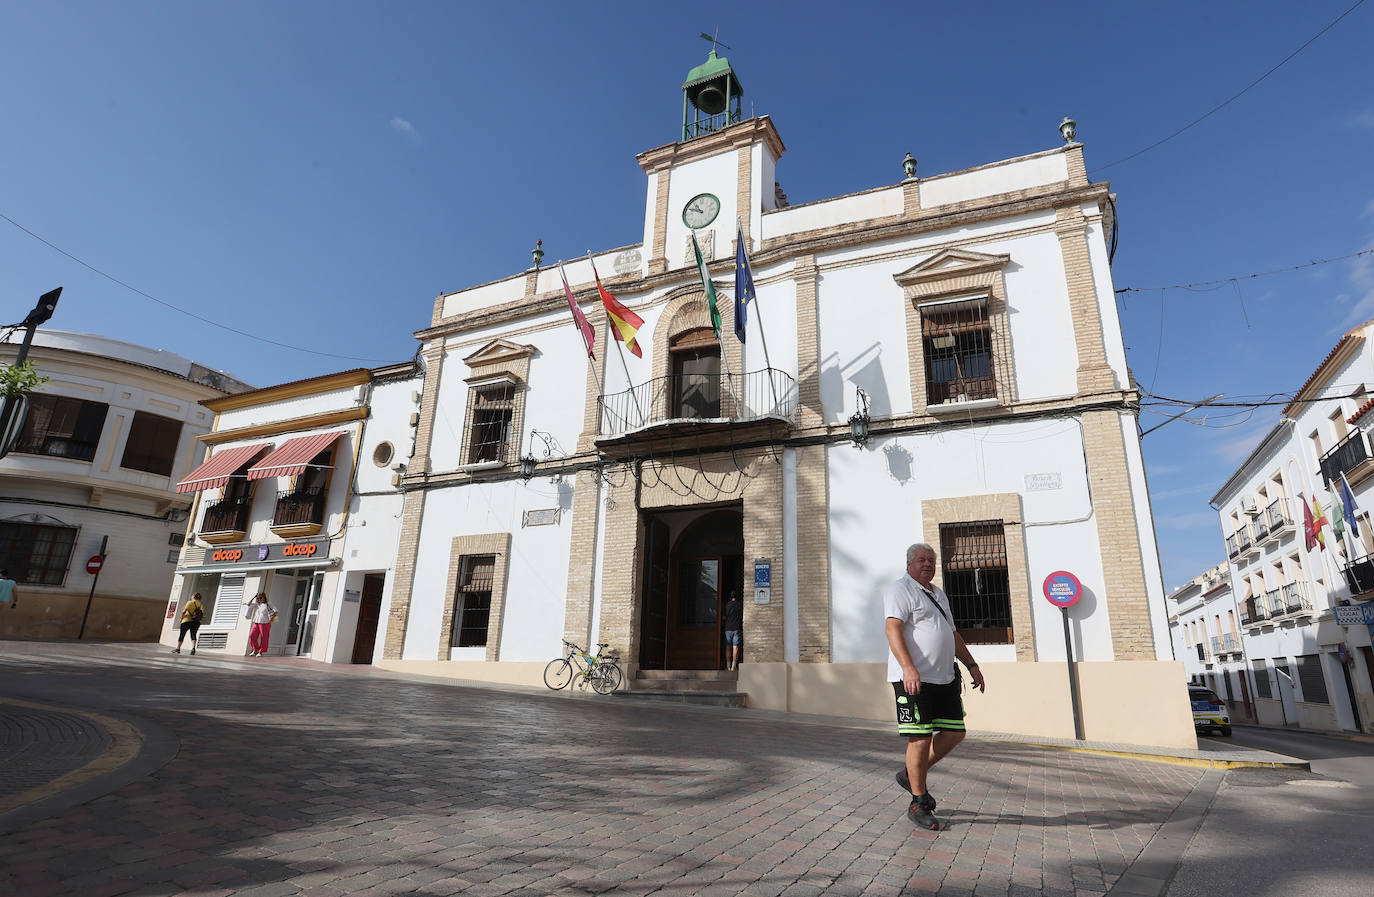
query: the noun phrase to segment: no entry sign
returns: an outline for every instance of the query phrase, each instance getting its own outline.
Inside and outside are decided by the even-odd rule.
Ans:
[[[1044,595],[1050,603],[1059,608],[1069,608],[1078,602],[1082,594],[1082,585],[1078,578],[1073,574],[1067,571],[1057,571],[1048,575],[1044,581],[1043,588]]]
[[[85,568],[88,573],[93,575],[99,572],[103,565],[103,558],[98,555],[90,557],[86,563]]]

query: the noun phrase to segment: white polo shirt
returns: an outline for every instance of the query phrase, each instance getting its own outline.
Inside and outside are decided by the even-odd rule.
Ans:
[[[902,633],[909,655],[922,681],[937,685],[953,682],[955,678],[955,652],[954,629],[946,615],[950,612],[948,598],[940,588],[933,585],[927,591],[907,573],[885,590],[883,598],[885,617],[902,621]],[[897,659],[889,650],[888,681],[899,681],[904,677]],[[943,609],[937,608],[934,602],[938,602]]]

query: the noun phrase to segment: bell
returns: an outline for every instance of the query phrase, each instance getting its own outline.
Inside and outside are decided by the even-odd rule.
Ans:
[[[701,111],[709,115],[716,115],[725,111],[727,103],[725,94],[717,84],[709,83],[701,87],[689,98],[694,106]]]

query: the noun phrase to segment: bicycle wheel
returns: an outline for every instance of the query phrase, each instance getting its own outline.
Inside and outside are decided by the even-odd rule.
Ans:
[[[571,663],[565,658],[554,658],[546,667],[544,673],[544,680],[547,687],[553,690],[559,690],[566,687],[572,681],[573,671]]]
[[[600,694],[608,694],[620,687],[623,677],[620,667],[613,663],[603,662],[599,667],[599,674],[592,682],[593,688]]]

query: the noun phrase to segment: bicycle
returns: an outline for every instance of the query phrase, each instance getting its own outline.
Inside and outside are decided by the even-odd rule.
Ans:
[[[562,644],[569,649],[568,655],[551,660],[544,670],[545,685],[552,690],[567,688],[576,677],[580,688],[589,685],[599,694],[608,694],[620,687],[623,680],[623,674],[619,666],[619,656],[613,653],[602,653],[609,643],[598,643],[596,655],[588,653],[573,642],[564,640]]]

